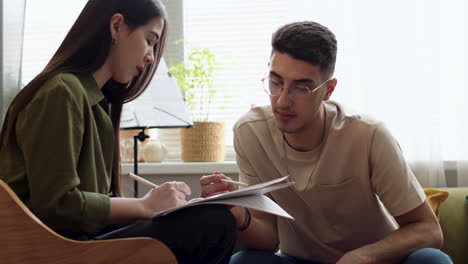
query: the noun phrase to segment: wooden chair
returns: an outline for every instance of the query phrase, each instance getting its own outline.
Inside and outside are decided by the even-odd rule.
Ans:
[[[96,241],[74,241],[59,235],[44,224],[29,210],[4,181],[0,181],[0,263],[31,264],[85,264],[110,263],[114,264],[127,263],[177,263],[176,258],[168,247],[160,241],[149,238],[133,238]]]

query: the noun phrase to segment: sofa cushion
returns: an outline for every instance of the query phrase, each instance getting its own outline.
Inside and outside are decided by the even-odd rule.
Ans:
[[[424,191],[427,197],[427,200],[437,217],[440,219],[440,214],[439,209],[441,205],[447,198],[449,194],[449,192],[444,190],[436,189],[425,188]]]

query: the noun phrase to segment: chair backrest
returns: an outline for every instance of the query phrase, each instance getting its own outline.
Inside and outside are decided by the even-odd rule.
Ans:
[[[168,247],[158,240],[147,238],[133,238],[96,241],[74,241],[59,235],[44,224],[30,211],[5,182],[0,180],[0,263],[7,263],[63,264],[102,263],[116,264],[125,263],[177,263],[176,258]]]

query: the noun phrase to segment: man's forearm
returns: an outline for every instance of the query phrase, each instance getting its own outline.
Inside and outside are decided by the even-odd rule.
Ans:
[[[415,251],[422,248],[440,248],[443,242],[442,233],[439,226],[432,223],[411,223],[395,231],[384,239],[372,244],[367,245],[348,253],[359,256],[363,256],[370,261],[366,263],[399,263],[410,254]]]
[[[266,222],[256,218],[252,217],[251,222],[248,228],[238,233],[238,237],[243,247],[254,249],[257,249],[269,251],[276,251],[278,248],[278,235],[276,230],[276,226],[272,227]]]
[[[271,251],[277,251],[279,242],[277,229],[276,216],[266,213],[258,211],[252,209],[248,209],[250,213],[250,220],[248,220],[246,209],[241,207],[233,207],[231,210],[238,224],[238,228],[244,228],[243,226],[247,224],[246,228],[243,230],[238,232],[238,238],[242,246],[246,248],[257,249]]]

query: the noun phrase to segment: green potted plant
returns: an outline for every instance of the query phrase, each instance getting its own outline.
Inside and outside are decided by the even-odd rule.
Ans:
[[[187,162],[200,161],[224,161],[225,157],[225,123],[212,121],[210,117],[210,110],[212,109],[216,95],[216,88],[214,84],[213,76],[216,71],[220,70],[221,66],[216,57],[208,48],[195,48],[190,53],[186,61],[174,66],[170,67],[169,71],[176,80],[184,96],[186,103],[191,111],[195,127],[181,129],[182,160]]]

